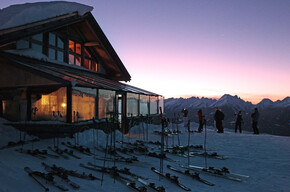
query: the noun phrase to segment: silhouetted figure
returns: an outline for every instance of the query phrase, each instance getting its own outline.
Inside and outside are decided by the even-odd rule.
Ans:
[[[188,120],[187,115],[188,117],[188,111],[185,107],[181,112],[183,115],[184,128],[185,127],[187,127]]]
[[[237,129],[239,129],[239,132],[242,133],[241,125],[243,120],[242,117],[241,111],[239,111],[236,118],[235,127],[235,133],[237,133]]]
[[[216,132],[220,133],[224,133],[222,122],[223,118],[224,120],[224,116],[223,112],[221,112],[219,108],[216,108],[216,112],[215,113],[214,118],[216,122],[216,128],[219,130]]]
[[[200,110],[202,109],[198,110],[197,115],[198,113],[199,125],[198,132],[202,132],[203,131],[203,127],[204,117],[202,114],[202,110]]]
[[[251,115],[252,121],[252,125],[254,133],[255,134],[259,134],[258,126],[259,114],[258,110],[259,109],[255,108],[253,113]]]

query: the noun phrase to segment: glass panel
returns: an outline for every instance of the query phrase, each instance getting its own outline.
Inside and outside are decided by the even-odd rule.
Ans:
[[[64,49],[64,44],[63,40],[59,37],[57,37],[57,47],[63,49]]]
[[[45,90],[38,91],[32,92],[31,96],[32,112],[32,120],[53,120],[66,121],[66,104],[67,98],[66,93],[66,89],[67,88],[63,87],[56,90],[45,89]]]
[[[96,93],[96,89],[89,88],[73,87],[72,94],[72,121],[75,122],[81,121],[84,120],[89,120],[95,117],[95,105]]]
[[[7,118],[5,119],[14,120],[20,120],[16,117],[19,117],[19,101],[17,100],[4,100],[2,101],[3,109],[3,117]]]
[[[64,62],[64,52],[60,51],[57,51],[57,60],[61,62]]]
[[[69,40],[69,51],[74,52],[75,52],[74,43],[74,41]]]
[[[95,71],[98,71],[98,67],[97,63],[93,60],[92,59],[92,64],[91,69]]]
[[[164,112],[164,97],[159,96],[159,100],[158,104],[159,104],[158,109],[159,111],[161,106],[163,114]]]
[[[37,51],[41,53],[42,53],[42,45],[37,44],[33,43],[32,44],[32,49]]]
[[[85,53],[85,57],[86,57],[90,58],[91,56],[91,55],[86,48],[84,49]]]
[[[29,41],[25,40],[21,40],[17,41],[16,45],[16,49],[28,49],[29,47]]]
[[[74,64],[74,55],[70,54],[69,55],[69,64],[75,65]]]
[[[52,33],[49,33],[49,45],[51,45],[55,46],[56,45],[55,41],[56,43],[56,35]]]
[[[139,95],[137,94],[131,93],[127,93],[127,115],[130,116],[131,116],[132,113],[133,116],[137,116],[138,114],[138,101]]]
[[[75,64],[79,66],[81,66],[81,57],[79,56],[75,56],[76,59],[75,60],[76,63]]]
[[[43,34],[41,33],[39,34],[35,34],[37,35],[32,36],[32,39],[42,42],[43,40]]]
[[[89,59],[85,59],[84,62],[84,67],[88,69],[90,69],[90,67],[91,61]]]
[[[110,118],[110,113],[113,113],[114,111],[114,105],[115,91],[107,90],[100,89],[99,92],[99,110],[98,108],[99,115],[99,119],[108,118]]]
[[[55,49],[53,49],[49,48],[49,58],[55,60]]]
[[[157,103],[158,97],[154,96],[150,96],[150,114],[157,114]]]
[[[149,96],[145,95],[140,95],[140,115],[146,116],[148,114],[148,110]]]
[[[77,43],[76,44],[76,51],[75,52],[80,55],[81,53],[81,44]]]

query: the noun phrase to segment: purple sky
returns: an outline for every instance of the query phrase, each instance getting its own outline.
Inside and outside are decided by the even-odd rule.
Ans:
[[[209,1],[203,0],[107,0],[100,1],[95,0],[83,0],[77,2],[89,5],[94,7],[93,14],[133,78],[130,84],[161,94],[166,97],[195,96],[219,97],[226,93],[239,96],[243,99],[256,103],[266,96],[273,100],[282,99],[290,95],[290,0],[272,0],[213,0]],[[38,1],[14,0],[0,0],[0,9],[13,4]]]

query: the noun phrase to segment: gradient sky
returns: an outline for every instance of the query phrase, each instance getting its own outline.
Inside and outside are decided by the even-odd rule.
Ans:
[[[95,7],[92,13],[131,75],[132,80],[129,84],[161,94],[167,98],[171,97],[192,96],[219,97],[226,93],[239,96],[243,99],[255,103],[266,97],[274,101],[290,96],[290,0],[283,0],[165,0],[83,0],[78,2]],[[15,0],[0,0],[0,9],[13,4],[41,1]]]

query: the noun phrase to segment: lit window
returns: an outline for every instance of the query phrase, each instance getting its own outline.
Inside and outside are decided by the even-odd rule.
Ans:
[[[69,51],[74,52],[75,51],[74,46],[74,41],[69,40]]]
[[[77,43],[76,44],[76,48],[75,46],[76,50],[75,51],[76,53],[81,55],[81,44]]]

